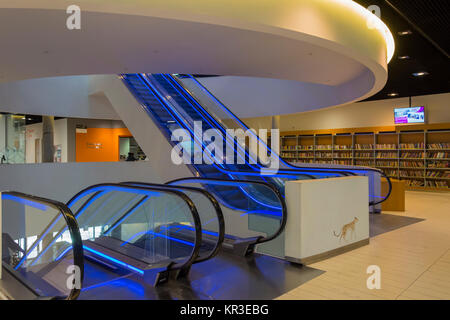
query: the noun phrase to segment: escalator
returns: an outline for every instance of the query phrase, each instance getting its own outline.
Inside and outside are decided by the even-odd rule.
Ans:
[[[80,295],[84,274],[84,260],[82,240],[76,219],[69,208],[62,203],[17,192],[2,192],[0,199],[2,215],[2,272],[1,287],[8,296],[13,298],[17,296],[23,299],[75,299]],[[56,252],[66,252],[63,257],[57,259]],[[65,232],[57,235],[61,229]]]
[[[248,180],[265,182],[273,185],[284,195],[284,183],[289,180],[312,179],[360,175],[368,176],[369,180],[370,194],[369,204],[374,207],[386,200],[390,193],[391,187],[389,178],[385,177],[382,171],[371,168],[342,166],[338,168],[332,168],[316,166],[297,167],[285,162],[260,139],[255,135],[259,145],[265,148],[266,154],[274,156],[280,165],[279,170],[274,170],[250,150],[246,144],[236,138],[229,135],[226,129],[240,129],[251,133],[242,121],[233,114],[203,86],[194,77],[187,75],[149,74],[127,74],[120,76],[123,81],[166,137],[175,148],[183,145],[180,152],[194,175],[211,179],[228,180]],[[203,141],[203,136],[196,125],[201,122],[202,131],[212,130],[221,136],[225,145],[235,151],[230,162],[223,160],[226,149],[217,154],[216,148],[211,152],[212,143],[208,144]],[[239,200],[243,197],[253,197],[262,203],[267,200],[251,190],[237,190]],[[189,140],[181,143],[172,139],[178,129],[185,129],[190,133]],[[212,192],[217,198],[227,198],[222,186],[210,186],[208,190]],[[380,180],[382,176],[388,179],[389,189],[387,195],[380,195]],[[203,153],[207,163],[196,161],[196,153]],[[236,207],[235,200],[229,199],[229,207]]]
[[[130,285],[154,287],[169,280],[181,278],[188,274],[192,265],[213,258],[218,252],[224,238],[224,220],[219,203],[206,191],[198,188],[181,186],[116,184],[107,183],[88,187],[77,194],[66,204],[13,192],[2,192],[3,230],[3,253],[2,257],[3,269],[14,280],[11,292],[15,292],[28,299],[51,298],[77,299],[89,296],[92,291],[116,281],[126,281]],[[75,266],[78,278],[73,278],[77,285],[70,289],[71,274],[67,271],[71,266]],[[208,229],[202,231],[202,223]],[[23,287],[18,290],[18,282]],[[5,289],[4,282],[0,286]]]

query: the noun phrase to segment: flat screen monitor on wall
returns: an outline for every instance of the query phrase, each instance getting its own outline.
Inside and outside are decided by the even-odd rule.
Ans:
[[[395,108],[394,111],[395,124],[406,124],[425,123],[425,109],[424,105],[419,107],[399,108]]]

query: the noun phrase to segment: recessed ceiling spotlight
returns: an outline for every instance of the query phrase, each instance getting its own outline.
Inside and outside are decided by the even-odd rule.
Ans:
[[[429,75],[429,73],[424,71],[420,72],[418,72],[411,74],[416,77],[420,77],[424,76]]]
[[[406,30],[398,32],[398,35],[403,36],[404,36],[412,34],[412,31],[409,30]]]
[[[387,95],[390,97],[395,97],[399,95],[398,93],[394,92],[390,93]]]
[[[398,59],[401,60],[406,60],[410,59],[410,56],[406,55],[402,55],[404,56],[398,56]]]

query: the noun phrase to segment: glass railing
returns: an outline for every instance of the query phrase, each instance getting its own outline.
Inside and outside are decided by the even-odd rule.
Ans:
[[[280,192],[273,185],[263,182],[258,181],[236,180],[228,180],[201,178],[194,178],[183,178],[168,182],[169,185],[200,187],[214,194],[221,206],[225,222],[225,233],[224,248],[230,248],[238,254],[246,255],[251,253],[255,250],[255,245],[271,241],[279,236],[283,231],[285,227],[287,219],[287,211],[285,202]]]
[[[195,262],[196,263],[211,259],[212,258],[217,255],[224,239],[225,229],[224,219],[220,204],[218,202],[208,191],[198,188],[182,186],[162,185],[139,182],[125,182],[121,184],[142,187],[151,187],[166,188],[169,190],[177,190],[184,193],[192,200],[196,207],[200,217],[202,229],[202,242],[199,254]],[[189,226],[180,225],[171,227],[167,230],[172,234],[181,237],[188,241],[193,241],[195,230]],[[174,206],[171,210],[179,210],[179,208]]]
[[[69,201],[67,205],[72,209],[79,224],[85,255],[92,260],[114,265],[119,269],[118,276],[128,272],[142,276],[154,285],[167,279],[168,273],[172,271],[187,271],[198,256],[202,242],[202,232],[200,218],[196,207],[190,198],[183,192],[155,186],[136,186],[116,184],[102,184],[90,187],[80,192]],[[184,233],[173,233],[174,228],[187,228],[192,231],[187,239]]]
[[[84,266],[82,243],[77,223],[70,209],[64,204],[51,200],[28,195],[17,192],[1,192],[2,241],[2,262],[4,270],[10,273],[38,298],[48,298],[77,299],[83,282]]]

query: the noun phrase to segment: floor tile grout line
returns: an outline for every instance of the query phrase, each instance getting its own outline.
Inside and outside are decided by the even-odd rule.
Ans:
[[[450,251],[450,248],[449,248],[431,264],[430,265],[427,269],[422,272],[413,282],[396,297],[395,300],[398,300],[401,295],[402,295],[417,282],[417,280],[423,276],[426,272],[440,260]]]

